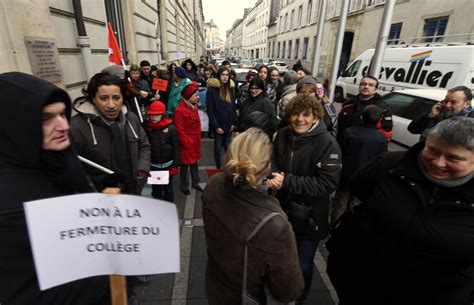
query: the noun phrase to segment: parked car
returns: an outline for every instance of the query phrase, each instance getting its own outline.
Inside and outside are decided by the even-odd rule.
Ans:
[[[240,68],[245,68],[249,69],[254,68],[254,64],[252,60],[250,59],[242,59],[240,62]]]
[[[387,94],[382,97],[393,115],[393,132],[392,141],[406,147],[410,147],[419,141],[420,135],[411,134],[407,129],[412,120],[430,111],[433,106],[439,101],[445,98],[447,90],[439,89],[408,89],[404,90],[397,90]]]
[[[286,63],[281,61],[271,61],[270,63],[269,61],[268,67],[274,67],[278,68],[280,75],[284,74],[288,69],[288,67]]]
[[[269,62],[273,61],[272,59],[266,58],[260,58],[255,60],[255,69],[259,70],[258,69],[263,65],[267,65],[268,67]]]

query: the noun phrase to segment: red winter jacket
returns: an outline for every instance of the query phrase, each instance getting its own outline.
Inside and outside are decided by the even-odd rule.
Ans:
[[[180,164],[195,164],[201,157],[201,129],[200,120],[197,108],[194,108],[188,104],[182,99],[179,104],[174,113],[174,122],[177,132],[180,145]]]

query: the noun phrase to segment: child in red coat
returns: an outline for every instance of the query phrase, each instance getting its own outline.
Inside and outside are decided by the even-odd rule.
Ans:
[[[186,195],[190,194],[189,186],[188,169],[190,168],[192,183],[192,187],[200,191],[203,191],[199,184],[200,181],[198,173],[198,161],[201,157],[201,128],[197,105],[199,98],[197,91],[197,87],[192,84],[190,84],[183,89],[182,94],[183,97],[180,102],[174,113],[174,121],[177,132],[180,145],[180,168],[181,190]]]

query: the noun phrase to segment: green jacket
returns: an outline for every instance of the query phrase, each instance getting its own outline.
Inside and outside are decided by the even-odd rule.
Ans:
[[[169,94],[167,109],[167,113],[171,116],[173,115],[175,110],[178,106],[179,102],[182,98],[182,94],[181,93],[184,88],[188,85],[191,84],[191,80],[187,79],[189,78],[184,78],[178,83],[172,82],[171,87]]]

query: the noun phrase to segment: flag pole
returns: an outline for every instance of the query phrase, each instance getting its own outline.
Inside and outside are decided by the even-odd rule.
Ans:
[[[109,63],[114,63],[112,64],[118,65],[122,64],[124,69],[128,72],[128,70],[124,61],[122,53],[116,39],[115,34],[112,27],[112,25],[109,21],[108,26],[108,31],[109,35],[108,39],[109,47],[109,52],[112,50],[112,53],[109,53],[109,59]],[[134,97],[134,101],[137,112],[141,123],[143,123],[143,119],[140,108],[139,107],[138,102],[136,97]],[[129,83],[131,83],[131,80],[129,76],[128,79]],[[117,55],[120,59],[120,63],[118,60]],[[112,61],[110,57],[111,56],[112,56],[113,54]]]

